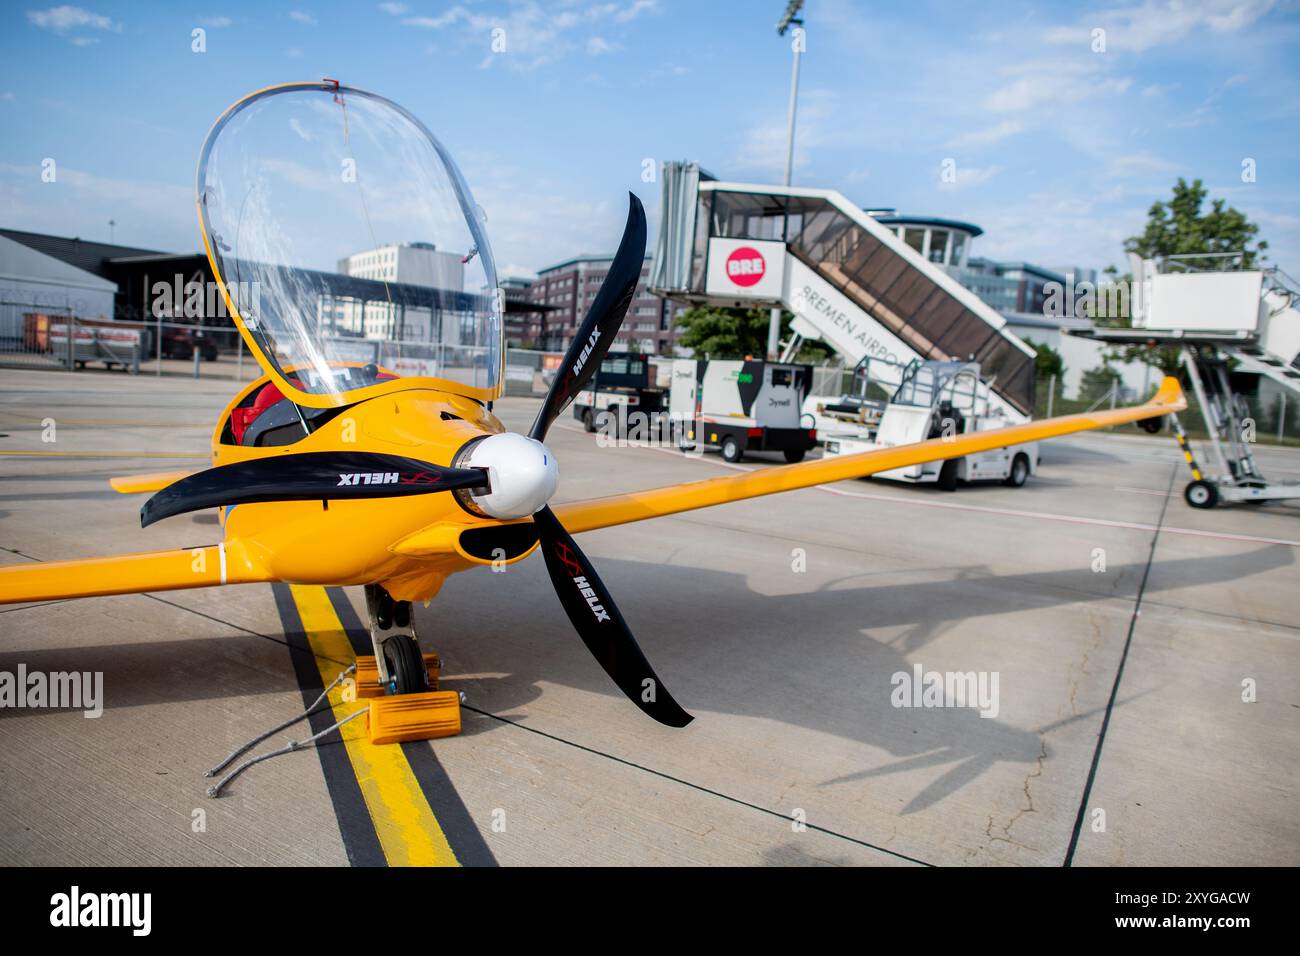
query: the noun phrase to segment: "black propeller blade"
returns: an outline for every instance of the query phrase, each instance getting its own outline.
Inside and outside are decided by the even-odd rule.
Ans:
[[[623,321],[640,279],[646,247],[646,221],[643,206],[634,194],[629,193],[629,210],[624,233],[607,275],[565,356],[549,391],[528,434],[530,438],[542,441],[554,420],[592,378],[609,349]]]
[[[449,491],[488,484],[484,472],[477,469],[458,469],[400,456],[362,452],[309,452],[256,459],[209,469],[177,481],[153,495],[140,510],[142,527],[175,515],[219,506],[263,502],[326,499],[337,500],[394,497]]]
[[[600,664],[627,697],[649,716],[668,726],[685,727],[694,718],[682,709],[660,681],[634,639],[612,598],[587,558],[547,506],[533,516],[546,566],[561,603],[579,635]]]
[[[616,605],[591,564],[548,506],[533,515],[545,564],[563,608],[589,650],[626,696],[653,719],[672,727],[684,727],[692,720],[663,686],[637,644]],[[617,335],[640,280],[646,245],[646,224],[643,206],[635,194],[629,194],[629,211],[624,233],[607,275],[575,337],[530,430],[529,437],[541,442],[557,416],[591,380]]]

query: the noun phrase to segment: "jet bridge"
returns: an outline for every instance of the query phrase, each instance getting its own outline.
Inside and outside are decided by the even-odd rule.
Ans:
[[[1009,330],[1005,319],[947,273],[903,242],[892,230],[833,190],[720,182],[701,172],[697,163],[667,162],[663,166],[661,224],[649,286],[653,292],[685,303],[751,307],[783,306],[795,315],[792,326],[796,336],[820,340],[839,353],[849,369],[867,358],[884,359],[869,366],[889,392],[899,384],[899,372],[914,361],[978,361],[991,409],[1013,423],[1026,421],[1032,416],[1035,386],[1035,352]]]

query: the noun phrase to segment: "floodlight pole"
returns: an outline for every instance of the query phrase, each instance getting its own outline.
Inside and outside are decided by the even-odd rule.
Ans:
[[[784,183],[787,187],[791,186],[796,121],[797,101],[801,54],[804,44],[801,35],[792,44],[793,61],[788,115],[787,148]],[[768,334],[767,357],[770,362],[779,358],[779,339],[782,311],[779,305],[771,308]],[[789,26],[794,25],[801,34],[803,21],[798,16],[804,0],[789,0],[785,11],[777,26],[778,35],[784,36]]]
[[[790,94],[788,110],[787,153],[785,168],[784,185],[790,186],[792,181],[792,173],[798,90],[800,70],[802,42],[792,43],[793,59]],[[802,30],[802,20],[793,20],[798,29]]]

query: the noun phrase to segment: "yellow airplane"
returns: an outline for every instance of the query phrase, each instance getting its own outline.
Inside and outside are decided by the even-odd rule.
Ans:
[[[590,380],[616,336],[640,278],[646,239],[645,213],[634,195],[615,258],[527,435],[508,432],[491,408],[503,390],[503,308],[483,215],[448,152],[418,119],[387,99],[330,81],[270,87],[239,100],[217,120],[203,147],[197,177],[197,205],[206,253],[234,321],[265,374],[238,392],[217,419],[212,438],[212,467],[198,472],[142,475],[111,480],[122,493],[154,492],[141,509],[141,526],[200,509],[219,508],[221,541],[204,547],[0,568],[0,603],[270,582],[364,587],[374,648],[375,692],[397,698],[428,692],[428,671],[416,636],[411,602],[433,599],[448,575],[482,565],[520,562],[540,548],[561,605],[587,647],[622,691],[651,718],[678,728],[692,720],[659,681],[597,572],[571,536],[576,533],[1174,413],[1186,407],[1177,380],[1166,377],[1154,398],[1141,406],[1060,417],[1001,429],[554,506],[559,466],[544,442],[550,425]]]

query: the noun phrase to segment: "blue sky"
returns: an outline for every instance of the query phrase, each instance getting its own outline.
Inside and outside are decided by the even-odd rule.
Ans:
[[[375,3],[273,2],[88,3],[84,5],[5,4],[0,20],[0,225],[105,240],[114,218],[117,242],[177,251],[201,247],[191,199],[195,160],[210,123],[233,99],[268,84],[328,76],[390,96],[420,116],[452,150],[484,210],[502,273],[519,273],[617,243],[627,188],[640,194],[656,224],[659,187],[641,182],[644,159],[691,158],[726,180],[779,182],[783,162],[791,48],[773,29],[785,1],[547,0]],[[970,220],[986,228],[974,251],[989,257],[1098,268],[1123,262],[1122,239],[1140,229],[1151,201],[1166,197],[1177,176],[1196,177],[1260,224],[1274,263],[1300,275],[1300,1],[1247,0],[1073,3],[863,2],[808,0],[794,183],[838,189],[865,206]],[[41,162],[57,161],[57,182],[41,182]],[[205,29],[207,52],[191,51],[193,29]],[[957,183],[940,180],[946,159],[956,161]],[[492,52],[494,30],[504,30],[505,52]],[[1254,160],[1255,182],[1241,178],[1244,160]]]

